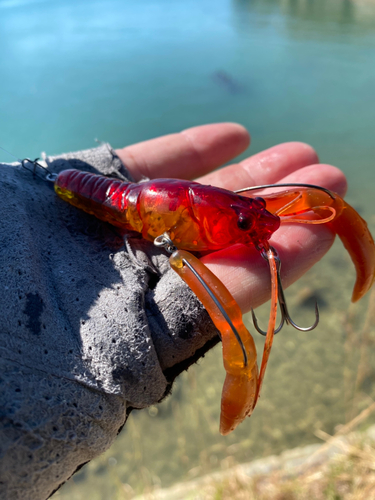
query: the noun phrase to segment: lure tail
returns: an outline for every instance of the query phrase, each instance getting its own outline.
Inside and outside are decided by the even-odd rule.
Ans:
[[[72,205],[93,215],[100,219],[118,227],[134,229],[134,214],[137,222],[138,216],[137,212],[129,201],[129,191],[134,185],[126,182],[73,169],[60,172],[55,181],[54,188],[58,196]]]

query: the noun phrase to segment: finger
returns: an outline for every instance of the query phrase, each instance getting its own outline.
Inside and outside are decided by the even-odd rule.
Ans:
[[[347,181],[345,176],[341,170],[333,166],[325,164],[317,164],[315,165],[310,165],[304,168],[298,170],[280,180],[280,183],[306,183],[321,186],[333,191],[342,197],[346,194],[347,188]]]
[[[255,249],[242,246],[237,246],[204,256],[202,260],[223,282],[228,288],[240,306],[244,313],[269,299],[270,289],[269,271],[267,265]],[[279,253],[282,264],[282,276],[283,286],[287,287],[301,276],[317,262],[330,248],[334,239],[334,235],[326,225],[318,225],[288,224],[280,227],[271,239],[271,243]],[[322,185],[342,195],[346,192],[346,179],[342,172],[335,167],[327,165],[312,165],[299,170],[279,181],[284,182],[298,182]]]
[[[196,179],[203,184],[209,184],[225,188],[230,190],[234,190],[249,186],[274,183],[305,166],[318,163],[318,156],[312,147],[306,144],[297,142],[291,142],[275,146],[252,156],[237,164],[231,165],[220,170]]]
[[[167,177],[190,179],[203,175],[229,161],[244,151],[250,143],[250,137],[245,128],[238,124],[232,123],[223,123],[199,126],[187,129],[179,133],[169,135],[132,145],[115,151],[136,181],[143,177],[154,178]]]
[[[268,266],[255,248],[249,248],[239,245],[205,256],[202,260],[209,268],[227,287],[239,305],[243,313],[248,312],[251,308],[255,308],[270,299],[270,274]],[[297,280],[314,265],[317,261],[321,259],[330,248],[334,240],[334,236],[327,227],[312,228],[302,225],[297,227],[285,226],[280,229],[281,234],[271,242],[276,249],[282,262],[281,277],[284,289]]]

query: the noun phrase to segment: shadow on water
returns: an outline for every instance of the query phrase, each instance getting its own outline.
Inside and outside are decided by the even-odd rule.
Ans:
[[[234,95],[241,94],[245,92],[245,86],[232,75],[224,70],[217,70],[211,75],[212,81],[224,90],[230,94]]]

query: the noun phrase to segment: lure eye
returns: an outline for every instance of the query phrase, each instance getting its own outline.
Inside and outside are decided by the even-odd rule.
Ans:
[[[262,208],[266,208],[266,204],[265,200],[261,197],[255,197],[254,200],[255,203],[256,201],[256,206],[260,208],[260,207]]]
[[[237,221],[237,225],[240,229],[245,231],[248,230],[252,227],[253,223],[253,218],[248,216],[243,215],[245,214],[240,214]]]

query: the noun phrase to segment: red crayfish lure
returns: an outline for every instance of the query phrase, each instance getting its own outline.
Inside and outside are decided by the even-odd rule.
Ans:
[[[102,176],[76,170],[61,171],[54,181],[56,193],[69,203],[107,222],[125,230],[130,229],[141,233],[143,238],[150,240],[170,251],[170,264],[203,303],[221,334],[224,364],[226,376],[222,394],[220,432],[225,435],[229,433],[253,411],[258,399],[275,331],[277,304],[283,294],[279,273],[279,262],[276,251],[269,244],[270,236],[285,222],[294,222],[319,224],[327,223],[342,240],[354,263],[357,274],[352,300],[357,301],[369,290],[375,279],[375,246],[365,220],[337,194],[316,186],[291,185],[287,191],[255,198],[249,197],[248,191],[242,195],[227,190],[192,182],[174,179],[157,179],[138,184],[127,183]],[[243,324],[241,310],[229,292],[216,276],[189,251],[214,251],[238,243],[256,247],[268,261],[271,274],[271,309],[260,373],[258,373],[256,348],[252,336]]]

